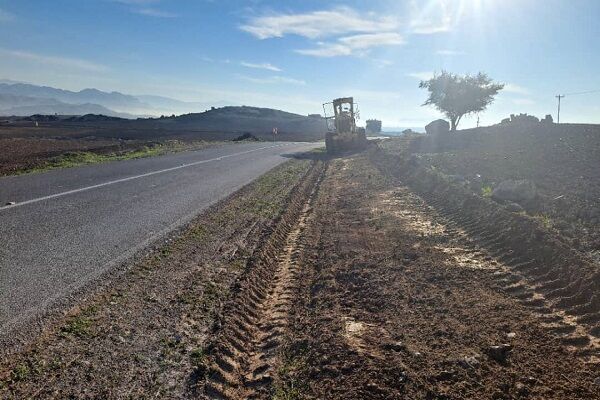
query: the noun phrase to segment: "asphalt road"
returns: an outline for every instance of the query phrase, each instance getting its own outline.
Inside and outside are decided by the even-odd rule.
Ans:
[[[151,158],[115,162],[27,175],[0,178],[0,335],[6,334],[42,314],[47,308],[73,293],[172,230],[187,222],[201,211],[289,158],[290,154],[309,150],[321,145],[310,143],[264,143],[230,145]],[[14,205],[2,206],[13,201]]]

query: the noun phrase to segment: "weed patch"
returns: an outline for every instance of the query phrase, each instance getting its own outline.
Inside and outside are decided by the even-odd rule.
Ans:
[[[67,322],[65,326],[62,327],[61,332],[64,335],[71,335],[79,337],[85,337],[90,335],[91,333],[92,320],[83,316],[78,315]]]
[[[485,186],[481,188],[481,193],[483,197],[491,197],[493,190],[491,186]]]

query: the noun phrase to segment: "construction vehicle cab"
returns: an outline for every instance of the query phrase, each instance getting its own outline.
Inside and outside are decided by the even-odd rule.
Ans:
[[[325,118],[327,122],[328,130],[326,137],[326,149],[329,154],[336,154],[351,151],[358,151],[362,150],[366,147],[367,141],[364,130],[357,129],[356,124],[356,120],[358,116],[353,97],[337,98],[332,102],[323,104]],[[333,115],[327,112],[327,105],[332,105],[333,111]]]

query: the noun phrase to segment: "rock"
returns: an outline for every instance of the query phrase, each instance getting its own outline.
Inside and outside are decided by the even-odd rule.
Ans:
[[[541,120],[542,123],[546,123],[549,124],[553,123],[553,119],[552,115],[548,114],[547,114],[544,119]]]
[[[452,380],[455,375],[455,372],[450,370],[443,370],[435,377],[437,381],[445,381]]]
[[[530,392],[529,388],[522,383],[517,382],[515,386],[516,393],[521,397],[526,397],[528,396]]]
[[[390,350],[398,352],[406,349],[406,347],[403,342],[399,341],[395,341],[397,342],[387,343],[383,346],[385,350]]]
[[[488,347],[486,352],[490,358],[498,362],[502,363],[506,362],[507,358],[509,354],[512,350],[512,346],[508,344],[497,345]]]
[[[523,113],[518,114],[520,115],[511,114],[510,117],[510,123],[539,123],[540,121],[537,117]]]
[[[509,202],[505,204],[505,209],[511,212],[519,213],[520,212],[524,212],[524,208],[517,203],[513,202]]]
[[[509,332],[508,334],[507,332],[507,337],[510,339],[512,339],[516,337],[518,335],[514,332]]]
[[[528,180],[505,180],[498,185],[492,192],[491,196],[494,200],[502,202],[508,201],[521,204],[533,201],[538,195],[536,187],[534,183]]]
[[[430,135],[445,134],[449,132],[450,128],[450,124],[446,121],[442,119],[438,119],[438,120],[433,121],[426,125],[425,127],[426,133]]]
[[[479,356],[465,356],[465,357],[459,360],[458,363],[461,367],[470,369],[474,369],[480,366]]]
[[[259,141],[260,139],[248,132],[246,132],[238,137],[233,139],[233,141]]]
[[[531,376],[527,376],[527,377],[522,378],[522,382],[528,385],[534,385],[537,383],[537,379],[535,377]]]

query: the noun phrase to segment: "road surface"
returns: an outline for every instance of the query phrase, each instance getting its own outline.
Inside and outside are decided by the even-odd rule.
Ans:
[[[0,178],[0,337],[40,315],[51,305],[59,302],[105,272],[125,261],[134,254],[170,231],[187,222],[205,208],[230,194],[288,158],[290,154],[309,150],[321,145],[313,143],[263,143],[231,145],[144,159],[121,161],[27,175]]]

